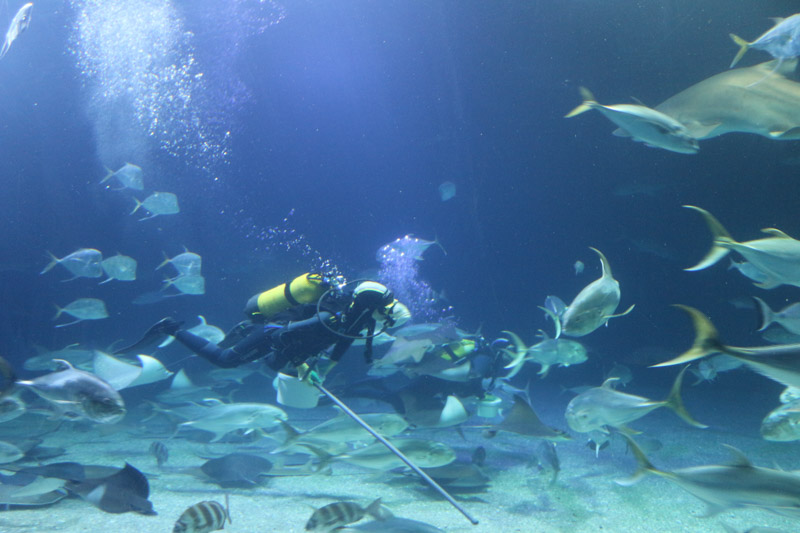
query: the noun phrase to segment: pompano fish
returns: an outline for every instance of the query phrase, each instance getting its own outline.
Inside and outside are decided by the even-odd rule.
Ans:
[[[54,327],[63,327],[75,324],[84,320],[95,320],[107,318],[108,314],[104,301],[94,298],[79,298],[62,308],[56,305],[57,312],[53,320],[57,320],[62,313],[66,313],[76,318],[77,320],[67,323],[57,325]]]
[[[700,311],[692,307],[681,305],[675,305],[691,316],[695,333],[695,338],[691,348],[674,359],[651,366],[660,367],[681,364],[704,358],[709,355],[717,353],[723,353],[741,361],[753,370],[788,387],[800,388],[800,344],[781,344],[759,347],[738,347],[725,345],[720,340],[718,331],[711,321]]]
[[[636,305],[631,305],[624,313],[614,314],[619,304],[621,294],[619,283],[613,276],[610,265],[602,252],[595,248],[591,248],[600,258],[602,270],[601,277],[583,288],[570,304],[566,306],[558,299],[550,300],[560,302],[559,308],[553,309],[544,309],[556,324],[556,338],[560,337],[561,333],[568,336],[583,336],[589,334],[608,322],[609,319],[624,316],[631,312]]]
[[[696,153],[699,149],[698,143],[683,124],[664,113],[642,105],[632,104],[622,104],[607,106],[599,104],[588,89],[581,87],[580,91],[584,102],[565,116],[565,118],[573,117],[592,109],[597,110],[621,129],[614,131],[614,135],[631,137],[635,141],[643,142],[648,146],[661,148],[678,153]]]
[[[423,260],[423,255],[426,250],[433,245],[438,245],[446,255],[446,252],[438,239],[431,241],[415,237],[412,235],[405,235],[383,246],[377,251],[376,256],[377,261],[382,262],[386,261],[387,259],[410,258],[417,261]]]
[[[734,456],[734,461],[728,465],[708,465],[683,468],[669,472],[656,469],[633,439],[623,434],[628,441],[638,464],[637,470],[630,479],[616,481],[625,486],[634,484],[647,474],[654,474],[667,479],[707,503],[708,507],[706,516],[712,516],[730,508],[758,508],[796,519],[800,517],[800,474],[754,466],[741,451],[731,446],[726,446]]]
[[[371,442],[373,438],[364,428],[347,415],[340,413],[339,415],[304,431],[299,431],[285,421],[280,422],[287,435],[286,440],[278,449],[284,449],[294,443],[307,442]],[[401,433],[407,429],[409,424],[403,417],[396,413],[368,413],[358,415],[381,435],[388,437]]]
[[[734,269],[738,271],[743,275],[756,283],[763,283],[768,280],[768,276],[762,272],[754,265],[746,261],[737,262],[732,259],[728,270]]]
[[[388,470],[399,467],[404,467],[406,464],[380,442],[376,442],[365,447],[343,454],[332,456],[316,446],[306,443],[301,444],[320,457],[322,469],[330,460],[338,460],[366,468],[382,470]],[[457,459],[453,449],[444,443],[419,439],[403,438],[391,440],[392,444],[418,466],[422,468],[430,468],[447,465]]]
[[[800,335],[800,303],[794,303],[777,312],[773,311],[766,302],[757,297],[752,297],[757,303],[761,314],[762,324],[758,331],[762,331],[775,322],[791,333]]]
[[[61,258],[57,257],[48,251],[47,253],[52,260],[43,269],[39,274],[43,274],[60,264],[73,274],[73,278],[64,281],[68,281],[81,277],[85,277],[94,278],[101,277],[103,273],[102,264],[102,253],[98,250],[91,248],[82,248]]]
[[[774,26],[752,42],[748,42],[734,34],[729,34],[732,39],[740,48],[729,68],[734,67],[744,55],[748,49],[752,48],[765,51],[780,61],[800,55],[800,14],[795,14],[787,18],[776,18]]]
[[[225,507],[215,501],[202,501],[186,509],[181,515],[173,528],[173,533],[206,533],[223,529],[226,522],[232,523],[229,511],[229,499],[226,493],[226,503]]]
[[[153,218],[160,215],[165,215],[176,214],[180,211],[177,197],[174,193],[157,191],[153,193],[144,200],[140,202],[138,199],[134,198],[136,204],[130,215],[134,214],[142,207],[151,214],[139,220],[142,221]]]
[[[761,426],[761,435],[766,440],[784,442],[800,440],[800,400],[796,400],[791,402],[782,404],[769,413],[763,420]]]
[[[304,527],[306,531],[322,533],[328,533],[347,525],[358,521],[368,514],[379,519],[381,518],[381,498],[377,498],[365,508],[353,502],[337,502],[326,505],[314,511]]]
[[[200,275],[202,267],[202,258],[199,254],[192,252],[185,248],[183,252],[171,258],[164,253],[165,260],[156,267],[156,271],[170,263],[176,270],[179,275]]]
[[[126,411],[124,401],[117,391],[106,382],[93,374],[74,368],[69,362],[62,360],[55,360],[63,366],[61,370],[44,375],[31,380],[17,381],[18,385],[30,389],[44,399],[60,408],[64,412],[83,417],[96,422],[108,424],[116,423],[124,417]]]
[[[623,428],[630,422],[637,420],[652,411],[660,407],[668,407],[686,422],[696,427],[703,428],[708,427],[694,420],[685,408],[680,393],[685,367],[678,375],[666,400],[660,401],[655,401],[642,397],[617,391],[612,386],[616,378],[607,379],[602,386],[590,389],[574,397],[568,405],[565,414],[568,425],[575,431],[585,433],[595,430],[606,431],[605,427]]]
[[[211,404],[199,418],[182,423],[179,427],[205,430],[214,433],[214,437],[211,442],[220,441],[228,432],[243,429],[249,432],[277,426],[280,420],[287,420],[288,416],[283,410],[273,405],[264,403],[252,403],[244,402],[227,404],[215,399],[207,399],[207,403]]]
[[[181,294],[196,295],[201,295],[205,293],[205,278],[201,275],[180,275],[179,277],[164,280],[165,285],[162,290],[167,288],[173,285]]]
[[[127,188],[137,190],[143,190],[144,188],[142,176],[143,173],[141,167],[130,163],[125,163],[125,165],[116,171],[106,168],[107,174],[101,181],[101,184],[114,177],[121,184],[123,189]]]
[[[751,264],[766,276],[766,281],[754,284],[760,288],[769,289],[774,288],[782,284],[800,286],[800,241],[793,239],[779,229],[771,228],[761,230],[770,237],[744,242],[737,242],[713,215],[704,209],[686,204],[684,207],[697,211],[702,215],[712,234],[713,239],[711,249],[703,259],[696,265],[684,270],[691,271],[702,270],[713,265],[723,258],[732,250],[740,254]]]
[[[798,60],[785,60],[777,69],[774,61],[751,67],[728,70],[700,82],[671,97],[656,107],[657,110],[674,118],[686,126],[690,135],[700,140],[706,139],[733,132],[754,133],[774,140],[794,140],[800,138],[800,84],[787,78],[795,69]]]
[[[22,6],[15,15],[10,24],[6,34],[4,42],[0,51],[0,59],[4,57],[8,52],[13,42],[29,27],[31,18],[33,3],[29,2]]]
[[[100,283],[104,284],[114,279],[122,281],[134,281],[136,277],[137,261],[133,258],[119,253],[115,256],[104,259],[101,263],[102,268],[108,278]]]

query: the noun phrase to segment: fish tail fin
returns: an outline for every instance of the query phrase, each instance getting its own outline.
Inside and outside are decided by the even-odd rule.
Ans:
[[[629,447],[633,454],[637,462],[637,469],[631,477],[624,479],[615,480],[616,483],[622,486],[630,486],[638,482],[643,477],[649,473],[653,473],[657,474],[661,473],[658,469],[654,467],[645,454],[631,436],[630,436],[623,432],[619,433],[627,440]]]
[[[731,250],[724,245],[736,242],[718,220],[709,212],[699,207],[688,205],[682,206],[697,211],[703,216],[712,234],[713,240],[711,249],[699,263],[692,267],[683,269],[687,271],[695,271],[704,269],[711,266],[726,256]]]
[[[768,304],[761,299],[754,296],[753,298],[757,304],[761,319],[761,325],[758,331],[762,331],[764,330],[775,321],[775,316],[774,311],[770,308]]]
[[[707,426],[696,421],[693,418],[685,408],[681,395],[681,391],[683,376],[690,365],[686,365],[679,373],[672,387],[669,395],[665,402],[665,406],[674,411],[678,416],[691,425],[700,428],[707,428]]]
[[[438,238],[438,236],[435,236],[434,243],[435,244],[441,249],[445,256],[447,256],[448,255],[446,250],[441,243]]]
[[[43,269],[40,273],[40,275],[45,273],[49,271],[53,268],[59,263],[60,259],[58,258],[53,254],[49,251],[47,251],[47,253],[50,259],[50,261]]]
[[[132,211],[131,210],[130,215],[132,215],[138,211],[142,206],[143,204],[135,197],[133,197],[134,200],[136,204]]]
[[[685,305],[676,304],[675,306],[683,310],[691,316],[695,332],[695,338],[691,348],[677,357],[671,360],[651,366],[656,367],[670,366],[685,363],[699,359],[714,353],[726,353],[726,347],[720,341],[718,332],[713,324],[703,313],[696,309]]]
[[[105,169],[107,173],[103,179],[98,183],[102,184],[108,180],[113,176],[115,172],[111,169],[107,167],[105,167]]]
[[[56,304],[54,304],[55,307],[57,312],[56,313],[52,320],[57,320],[61,315],[64,311],[65,310]]]
[[[511,362],[504,367],[504,369],[511,369],[509,373],[503,379],[510,379],[516,375],[522,368],[524,364],[525,360],[526,353],[524,352],[520,353],[512,352],[510,350],[503,348],[501,351],[511,358]]]
[[[583,99],[583,103],[565,115],[565,118],[570,118],[585,112],[593,108],[597,103],[597,102],[592,94],[588,89],[584,87],[580,87],[579,89],[581,96]]]
[[[157,266],[155,270],[158,270],[165,266],[171,262],[171,258],[168,256],[166,252],[162,252],[164,256],[165,259]]]
[[[382,499],[383,498],[379,497],[371,502],[365,509],[365,513],[371,516],[377,520],[386,520],[392,517],[392,513],[386,509],[382,507]]]
[[[299,431],[284,420],[278,418],[278,421],[283,429],[286,436],[285,440],[276,448],[270,451],[271,454],[280,453],[291,447],[302,435]]]
[[[225,495],[225,511],[226,515],[225,518],[227,521],[227,523],[232,524],[232,520],[230,514],[229,494],[227,492]],[[223,521],[222,526],[226,525],[225,524],[225,521]]]
[[[302,446],[310,450],[313,454],[317,456],[318,460],[316,471],[320,472],[324,470],[329,467],[331,462],[337,457],[316,446],[308,443],[298,443],[299,446]]]
[[[546,316],[548,316],[553,320],[555,327],[555,332],[554,339],[559,339],[562,332],[562,327],[560,315],[555,312],[549,308],[540,306],[539,308],[545,312]]]
[[[729,34],[734,43],[740,47],[729,68],[733,68],[741,59],[751,45],[751,44],[740,37],[734,34]]]

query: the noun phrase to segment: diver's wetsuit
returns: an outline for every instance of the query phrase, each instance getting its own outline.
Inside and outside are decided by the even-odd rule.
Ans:
[[[352,313],[352,308],[346,315],[358,315],[349,321],[340,314],[329,311],[320,311],[318,316],[316,305],[311,304],[298,305],[291,310],[291,317],[299,320],[288,320],[284,323],[255,324],[247,335],[231,347],[225,349],[185,330],[179,330],[174,335],[177,340],[198,355],[218,366],[228,368],[240,366],[263,357],[267,358],[266,364],[274,370],[278,371],[288,365],[297,366],[334,344],[334,348],[330,356],[331,360],[338,361],[352,344],[354,339],[343,337],[334,333],[331,329],[353,336],[364,328],[375,324],[371,312]]]

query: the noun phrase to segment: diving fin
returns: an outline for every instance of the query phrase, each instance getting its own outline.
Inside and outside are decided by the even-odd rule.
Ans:
[[[140,350],[161,340],[166,335],[174,335],[180,328],[182,324],[171,317],[165,317],[149,328],[139,340],[132,344],[116,350],[112,355],[118,355]]]

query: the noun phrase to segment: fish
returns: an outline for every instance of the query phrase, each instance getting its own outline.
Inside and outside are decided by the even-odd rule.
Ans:
[[[346,453],[333,456],[316,446],[306,443],[301,444],[320,458],[321,462],[320,466],[321,470],[331,460],[341,461],[366,468],[386,471],[395,468],[406,466],[404,462],[379,441]],[[424,468],[443,466],[452,462],[456,459],[456,454],[450,446],[440,442],[419,439],[405,438],[391,440],[391,443],[419,467]]]
[[[141,294],[135,297],[131,302],[135,305],[149,305],[159,303],[170,297],[180,296],[182,294],[166,294],[162,291],[150,291]]]
[[[737,262],[732,259],[728,270],[734,269],[738,271],[743,275],[756,283],[763,283],[768,280],[768,276],[752,264],[746,261]],[[752,306],[752,302],[750,302],[750,306]]]
[[[733,370],[742,366],[743,362],[726,355],[718,355],[706,359],[700,360],[695,368],[690,367],[689,371],[693,373],[699,380],[693,384],[696,385],[704,381],[714,381],[717,375],[722,372]]]
[[[94,278],[101,277],[103,273],[102,264],[103,257],[101,251],[91,248],[81,248],[61,258],[57,257],[48,251],[47,253],[51,259],[50,263],[44,267],[40,274],[46,273],[56,266],[60,264],[73,274],[73,278],[64,281],[70,281],[79,277],[85,277]]]
[[[0,464],[8,463],[12,463],[22,458],[25,454],[20,448],[13,444],[4,441],[0,441]]]
[[[166,464],[169,458],[169,452],[167,446],[163,442],[157,441],[153,441],[150,446],[149,449],[150,454],[156,459],[157,465],[159,468]]]
[[[613,367],[609,370],[604,379],[615,378],[617,379],[612,383],[615,387],[620,385],[624,387],[628,385],[633,379],[633,375],[631,369],[627,366],[616,362]]]
[[[642,142],[651,147],[656,147],[678,153],[690,154],[697,153],[699,149],[698,142],[681,122],[663,112],[639,104],[621,104],[608,106],[599,104],[588,89],[581,87],[580,92],[584,102],[567,114],[564,118],[570,118],[593,109],[598,111],[620,128],[613,133],[618,136],[630,137],[635,141]]]
[[[753,41],[749,42],[734,34],[730,34],[731,39],[740,47],[738,52],[731,63],[730,68],[733,68],[750,48],[766,51],[774,58],[779,59],[778,64],[787,59],[800,56],[800,14],[795,14],[789,17],[775,19],[775,25]]]
[[[93,360],[93,373],[108,383],[116,390],[149,384],[169,378],[173,373],[165,368],[163,364],[153,357],[141,354],[136,356],[141,364],[133,364],[119,359],[100,351],[96,351]]]
[[[613,276],[610,265],[602,252],[595,248],[591,248],[600,258],[602,270],[601,277],[583,288],[570,304],[565,306],[559,299],[551,296],[554,308],[547,307],[542,309],[556,322],[556,339],[562,334],[575,337],[584,336],[607,324],[610,319],[627,315],[634,309],[635,305],[631,305],[625,312],[614,314],[619,304],[621,293],[619,283]]]
[[[456,426],[466,421],[469,415],[460,400],[454,395],[448,395],[443,403],[437,398],[423,398],[413,394],[401,394],[405,409],[405,419],[411,424],[419,428],[440,428]]]
[[[375,360],[371,366],[369,372],[372,376],[386,368],[390,368],[395,371],[397,366],[408,362],[420,363],[421,362],[427,350],[433,347],[434,343],[431,340],[422,338],[410,340],[402,336],[398,335],[385,355],[379,359]]]
[[[401,258],[409,258],[418,261],[423,260],[423,255],[427,249],[436,244],[446,256],[447,253],[437,238],[431,241],[415,237],[412,235],[405,235],[383,246],[377,251],[376,256],[377,261],[381,263],[390,260]]]
[[[179,275],[200,275],[202,267],[202,258],[199,254],[192,252],[185,248],[183,252],[171,258],[164,253],[165,260],[156,267],[156,271],[169,264],[173,266]]]
[[[264,477],[272,468],[272,462],[265,458],[256,455],[241,453],[232,453],[224,456],[206,461],[201,467],[201,471],[215,483],[224,488],[251,488],[261,483]]]
[[[372,442],[373,438],[364,428],[349,416],[341,412],[335,417],[325,421],[305,431],[298,430],[285,421],[280,422],[286,434],[286,439],[277,450],[284,450],[294,443],[311,442],[309,443],[330,442],[334,443],[343,442]],[[389,437],[399,434],[406,430],[409,424],[403,417],[395,413],[366,413],[359,415],[366,423],[382,436]]]
[[[755,282],[756,286],[765,289],[771,289],[783,284],[796,286],[800,286],[800,241],[793,239],[779,229],[771,228],[761,230],[770,237],[743,242],[735,241],[718,220],[709,212],[696,206],[686,205],[684,207],[697,211],[702,215],[712,234],[712,247],[703,259],[695,265],[684,270],[691,271],[703,270],[713,265],[723,258],[731,251],[735,251],[741,255],[752,265],[767,277],[763,282]]]
[[[173,286],[182,294],[195,295],[201,295],[205,293],[205,280],[203,276],[199,275],[181,275],[174,278],[164,280],[165,286],[161,289],[163,290]]]
[[[593,431],[607,432],[607,427],[617,428],[625,431],[627,423],[632,422],[661,407],[667,407],[674,411],[677,415],[692,426],[700,428],[708,427],[694,420],[684,406],[680,394],[683,376],[688,367],[684,367],[678,374],[667,398],[662,401],[655,401],[642,397],[617,391],[612,386],[617,378],[610,378],[604,381],[603,386],[593,388],[578,395],[571,400],[566,408],[565,417],[570,428],[578,433],[587,433]]]
[[[779,397],[779,401],[784,404],[792,402],[796,400],[800,400],[800,389],[793,387],[786,387]]]
[[[584,270],[585,266],[583,262],[579,260],[578,260],[574,263],[573,267],[576,275],[580,275]]]
[[[62,365],[60,370],[30,380],[16,381],[17,385],[29,389],[64,412],[96,422],[106,424],[116,423],[124,417],[126,412],[124,401],[117,391],[106,382],[93,374],[74,368],[67,360],[55,360]]]
[[[131,257],[123,255],[118,253],[116,256],[104,259],[101,263],[102,268],[108,278],[99,283],[103,284],[115,279],[121,281],[134,281],[136,277],[137,261]]]
[[[489,487],[491,480],[475,462],[455,461],[443,466],[423,469],[425,473],[440,485],[446,487],[449,491],[470,492],[478,492],[486,490]]]
[[[63,488],[66,482],[63,480],[38,476],[34,476],[28,482],[22,483],[0,483],[0,505],[27,506],[38,506],[49,505],[67,497],[67,491]]]
[[[9,421],[17,418],[26,413],[26,405],[16,394],[10,394],[0,398],[0,423]]]
[[[82,481],[74,482],[69,482],[66,486],[69,491],[76,494],[105,512],[116,514],[120,513],[133,512],[145,515],[156,515],[152,504],[149,500],[149,482],[144,474],[126,462],[124,467],[113,474],[102,478],[87,478]]]
[[[739,347],[724,345],[720,339],[718,331],[711,321],[701,312],[695,308],[683,305],[675,305],[686,312],[692,320],[695,336],[692,347],[675,358],[652,366],[661,367],[687,363],[717,353],[723,353],[743,362],[746,366],[770,379],[789,387],[800,388],[800,344],[781,344],[758,347]]]
[[[142,207],[151,214],[139,220],[142,221],[156,217],[155,216],[176,214],[180,212],[177,196],[173,193],[167,192],[154,192],[143,201],[140,202],[137,198],[134,198],[136,205],[130,214],[133,215]]]
[[[385,507],[381,509],[383,517],[379,520],[374,520],[359,524],[338,529],[336,533],[352,533],[356,532],[377,533],[445,533],[444,531],[430,524],[415,520],[393,516]]]
[[[159,392],[156,396],[159,402],[170,404],[182,404],[188,402],[195,402],[202,401],[215,394],[209,387],[196,385],[192,382],[183,369],[180,369],[173,377],[169,388],[163,391]]]
[[[53,319],[56,320],[60,317],[62,313],[66,313],[78,319],[71,322],[56,325],[55,327],[63,327],[75,324],[84,320],[97,320],[109,317],[105,304],[102,300],[94,298],[79,298],[68,304],[63,308],[56,305],[57,312]]]
[[[541,366],[538,374],[543,378],[547,376],[551,366],[556,365],[563,367],[584,363],[588,358],[586,348],[577,341],[566,339],[551,339],[544,331],[540,330],[539,335],[543,340],[532,346],[525,348],[518,336],[509,331],[502,332],[511,335],[518,350],[513,353],[507,349],[502,350],[513,359],[505,368],[513,368],[506,378],[513,377],[525,361],[534,361]],[[524,355],[520,361],[520,352]]]
[[[122,186],[122,189],[144,190],[143,177],[143,172],[140,166],[126,162],[120,169],[114,171],[106,167],[107,174],[100,182],[101,184],[114,177]]]
[[[536,457],[540,468],[545,469],[548,467],[552,472],[552,477],[550,483],[551,486],[556,484],[559,473],[561,469],[555,443],[551,441],[541,441],[536,450]]]
[[[704,80],[671,97],[659,105],[655,109],[674,118],[686,126],[691,136],[699,140],[707,139],[734,132],[751,133],[775,140],[794,140],[800,138],[800,84],[787,78],[796,69],[797,59],[790,59],[777,66],[777,60],[746,68],[741,68],[725,71]]]
[[[529,403],[520,395],[515,395],[512,407],[501,422],[492,426],[492,431],[505,431],[515,433],[519,435],[553,441],[568,441],[572,439],[567,433],[559,429],[550,427],[546,425],[542,422]]]
[[[800,400],[794,400],[794,401],[782,404],[766,415],[762,422],[760,430],[763,438],[769,441],[787,442],[800,440]]]
[[[199,429],[213,433],[214,437],[210,442],[216,442],[222,439],[227,433],[238,430],[244,430],[248,433],[278,426],[281,420],[287,420],[288,416],[283,410],[273,405],[264,403],[225,403],[216,399],[207,399],[206,403],[210,405],[201,416],[196,419],[179,424],[179,428]]]
[[[219,328],[215,326],[207,324],[205,317],[201,315],[197,316],[201,323],[188,329],[189,332],[196,336],[201,337],[213,344],[219,344],[226,336],[225,332]],[[158,345],[158,348],[162,348],[170,344],[174,341],[174,337],[168,336],[165,340]]]
[[[784,471],[755,466],[749,460],[740,450],[731,446],[724,445],[734,456],[732,463],[725,465],[706,465],[683,468],[672,471],[662,471],[653,466],[644,453],[632,438],[623,434],[632,450],[637,461],[637,470],[630,479],[616,481],[619,485],[628,486],[634,484],[647,474],[655,474],[676,484],[696,497],[704,501],[708,506],[706,516],[712,516],[732,508],[758,508],[795,519],[800,518],[800,475]]]
[[[439,185],[438,189],[441,201],[445,202],[455,197],[456,193],[456,186],[453,182],[449,181],[445,181]]]
[[[54,370],[61,366],[53,361],[59,359],[67,360],[76,367],[81,367],[91,364],[94,354],[94,350],[90,349],[80,348],[80,344],[75,343],[66,346],[61,349],[53,351],[48,351],[42,347],[37,347],[38,354],[25,360],[22,367],[30,371],[39,371]]]
[[[221,504],[215,501],[202,501],[186,509],[181,515],[173,527],[173,533],[210,533],[208,532],[224,529],[226,522],[231,523],[229,508],[229,499],[226,493],[226,504],[224,508]]]
[[[1,49],[0,47],[0,60],[8,53],[12,44],[30,25],[33,3],[30,2],[23,5],[17,12],[13,18],[6,33],[5,39]]]
[[[766,302],[757,297],[753,297],[757,304],[761,315],[761,326],[757,331],[763,331],[773,323],[778,324],[788,331],[796,335],[800,335],[800,303],[794,303],[777,312],[773,311]]]
[[[314,511],[305,525],[305,530],[308,531],[322,533],[327,533],[360,520],[367,514],[379,519],[382,515],[380,510],[381,506],[381,498],[377,498],[365,508],[353,502],[345,502],[341,501],[326,505]]]

